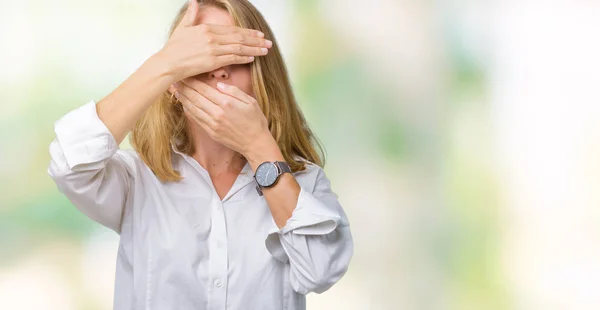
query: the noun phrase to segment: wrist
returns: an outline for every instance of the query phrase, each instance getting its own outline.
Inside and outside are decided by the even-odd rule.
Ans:
[[[262,138],[255,140],[255,143],[250,146],[244,155],[248,161],[254,172],[260,164],[266,161],[284,161],[284,158],[275,140],[269,132],[268,135],[264,135]]]
[[[144,64],[148,69],[153,72],[155,76],[157,76],[159,80],[163,81],[167,86],[172,84],[180,80],[176,74],[177,70],[176,69],[162,52],[158,52],[151,56]]]

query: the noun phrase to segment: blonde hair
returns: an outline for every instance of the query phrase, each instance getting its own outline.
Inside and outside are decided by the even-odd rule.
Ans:
[[[324,167],[324,149],[309,127],[295,99],[285,64],[272,31],[259,11],[248,0],[197,0],[202,7],[210,6],[226,10],[234,19],[236,26],[258,30],[264,33],[266,38],[274,42],[267,55],[255,58],[251,66],[251,72],[253,88],[257,100],[268,122],[269,128],[285,159],[293,172],[305,170],[305,160]],[[149,108],[136,123],[131,133],[130,142],[141,158],[162,182],[182,180],[182,176],[172,166],[172,144],[180,151],[190,156],[194,155],[195,147],[188,124],[181,105],[166,90]],[[185,15],[188,5],[184,4],[178,13],[169,31],[169,38]]]

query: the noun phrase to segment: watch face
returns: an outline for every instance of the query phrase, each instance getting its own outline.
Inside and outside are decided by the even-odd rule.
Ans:
[[[278,173],[278,169],[272,162],[266,162],[259,165],[255,174],[255,177],[259,185],[263,187],[268,187],[274,184],[277,179]]]

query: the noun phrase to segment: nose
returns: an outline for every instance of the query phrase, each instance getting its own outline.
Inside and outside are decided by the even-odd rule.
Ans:
[[[220,69],[213,70],[209,75],[210,79],[226,80],[229,78],[229,74],[227,70],[224,68],[218,68]]]

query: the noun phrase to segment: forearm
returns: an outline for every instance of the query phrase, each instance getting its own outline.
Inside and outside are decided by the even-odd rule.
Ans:
[[[283,173],[275,185],[269,188],[263,188],[263,193],[266,199],[276,224],[280,228],[284,227],[287,221],[292,215],[297,203],[300,191],[300,187],[293,175],[289,173]],[[285,161],[283,156],[275,140],[269,134],[266,138],[259,142],[247,152],[246,157],[253,171],[256,172],[256,170],[261,163],[267,161]]]
[[[328,289],[344,275],[347,269],[353,253],[353,243],[348,221],[335,193],[331,189],[330,182],[322,168],[308,162],[304,177],[308,178],[301,181],[303,186],[299,188],[296,177],[301,178],[300,174],[295,177],[288,173],[283,174],[274,187],[263,190],[277,227],[270,229],[265,241],[265,245],[270,254],[279,261],[290,265],[290,283],[295,292],[302,294],[313,292],[321,293]],[[261,156],[257,155],[253,158],[265,158],[269,161],[277,152],[264,149]],[[256,163],[262,160],[252,160],[252,167],[256,167]],[[309,183],[314,177],[314,187]]]
[[[143,63],[142,66],[112,92],[97,103],[97,110],[98,116],[111,132],[118,144],[122,142],[128,132],[132,129],[136,122],[150,106],[175,80],[174,76],[167,66],[167,62],[162,59],[160,54],[155,54]]]

